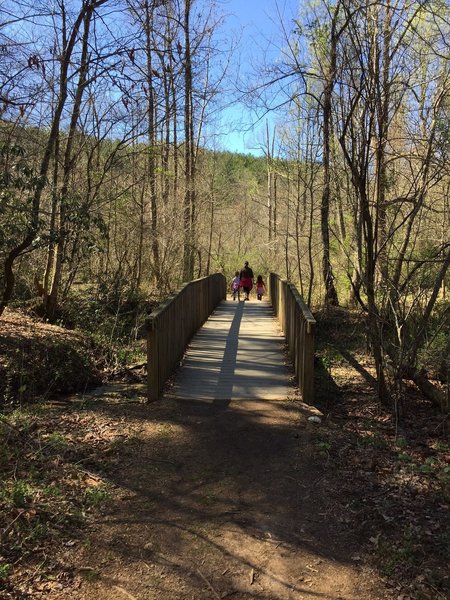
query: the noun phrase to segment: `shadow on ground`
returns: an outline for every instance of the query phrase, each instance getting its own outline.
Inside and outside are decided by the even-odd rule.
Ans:
[[[341,509],[335,505],[335,496],[328,493],[326,467],[318,445],[312,442],[306,421],[301,422],[297,402],[243,401],[230,404],[167,399],[152,405],[125,403],[96,402],[86,408],[95,413],[99,411],[110,418],[122,417],[138,426],[139,434],[118,442],[101,458],[102,474],[123,493],[123,501],[114,503],[104,518],[100,535],[94,534],[99,555],[112,552],[126,563],[142,561],[168,573],[164,583],[154,581],[154,593],[169,593],[164,585],[174,586],[177,578],[197,590],[196,598],[216,597],[210,591],[198,592],[212,577],[216,593],[225,594],[231,590],[235,598],[249,598],[258,588],[258,597],[269,598],[313,597],[338,599],[343,583],[332,574],[343,564],[354,570],[357,564],[354,557],[361,545],[351,528],[338,514]],[[252,572],[257,574],[250,588],[249,576]],[[94,463],[84,463],[91,470],[97,469]],[[245,579],[247,586],[235,582]],[[358,598],[349,594],[344,598]]]

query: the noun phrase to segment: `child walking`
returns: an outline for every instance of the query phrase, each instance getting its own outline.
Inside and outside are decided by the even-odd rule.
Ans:
[[[239,302],[240,300],[240,290],[241,284],[239,271],[236,271],[231,283],[231,290],[233,294],[233,301],[237,300],[236,299],[236,294]]]
[[[265,284],[261,275],[258,275],[256,283],[256,289],[257,299],[261,301],[262,300],[262,296],[266,293],[266,289]]]

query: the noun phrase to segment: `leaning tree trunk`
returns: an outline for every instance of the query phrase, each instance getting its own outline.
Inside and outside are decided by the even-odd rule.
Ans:
[[[62,276],[62,265],[65,241],[66,215],[66,200],[69,190],[69,180],[74,168],[75,160],[73,151],[73,147],[76,131],[81,109],[81,104],[84,92],[87,84],[88,62],[88,46],[90,31],[91,20],[93,15],[93,7],[85,13],[83,20],[84,28],[82,43],[82,50],[78,82],[76,90],[64,157],[63,182],[61,193],[59,216],[59,226],[58,239],[54,249],[53,258],[53,274],[50,292],[46,299],[45,313],[47,318],[51,321],[55,319],[58,307],[58,299]]]
[[[59,132],[61,119],[68,95],[68,72],[73,52],[78,36],[81,25],[87,13],[103,4],[108,0],[97,0],[83,5],[73,25],[65,50],[60,60],[61,64],[59,96],[39,170],[39,176],[32,196],[28,231],[21,242],[14,247],[7,255],[4,264],[4,287],[0,307],[0,316],[2,315],[11,298],[13,292],[15,281],[13,266],[16,259],[31,246],[39,228],[41,198],[45,187],[51,159]]]

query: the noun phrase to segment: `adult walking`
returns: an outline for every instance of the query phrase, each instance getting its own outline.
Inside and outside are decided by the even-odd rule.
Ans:
[[[253,286],[253,282],[254,276],[253,271],[249,265],[248,261],[245,261],[244,266],[240,273],[240,278],[241,286],[244,290],[245,294],[244,300],[249,300],[249,294]]]

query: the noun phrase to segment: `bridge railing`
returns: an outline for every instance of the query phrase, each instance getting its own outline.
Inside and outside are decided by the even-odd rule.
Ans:
[[[166,381],[173,371],[183,355],[190,340],[194,334],[208,318],[220,301],[226,298],[226,279],[222,274],[218,273],[183,284],[179,290],[168,298],[151,313],[147,320],[147,346],[148,398],[152,401],[158,398]]]
[[[275,273],[270,273],[269,280],[269,291],[273,309],[279,321],[287,342],[290,357],[294,365],[296,378],[298,382],[303,401],[312,405],[314,397],[314,346],[315,326],[316,322],[309,308],[306,304],[294,285],[282,279]]]

